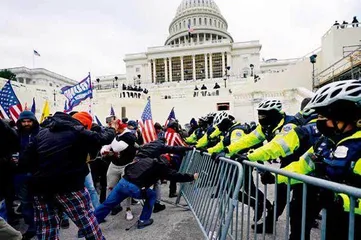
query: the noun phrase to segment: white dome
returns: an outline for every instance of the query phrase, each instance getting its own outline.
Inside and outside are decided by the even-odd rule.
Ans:
[[[227,39],[232,42],[233,42],[231,35],[227,32],[228,26],[227,22],[220,12],[220,10],[214,0],[183,0],[178,8],[175,16],[169,27],[169,36],[166,41],[165,45],[172,45],[184,42],[186,41],[184,39],[188,37],[189,27],[192,29],[192,34],[195,35],[194,41],[207,41],[211,40]]]
[[[222,16],[221,12],[216,3],[212,0],[183,0],[179,7],[178,7],[175,18],[176,18],[187,13],[189,10],[193,10],[195,8],[201,8],[198,10],[205,10],[209,12],[210,13],[216,14]]]

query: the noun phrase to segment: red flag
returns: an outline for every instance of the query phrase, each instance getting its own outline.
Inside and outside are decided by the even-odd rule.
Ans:
[[[156,134],[152,117],[150,100],[148,97],[148,101],[146,106],[144,110],[140,121],[139,122],[141,129],[142,134],[144,142],[144,143],[148,143],[156,140]]]

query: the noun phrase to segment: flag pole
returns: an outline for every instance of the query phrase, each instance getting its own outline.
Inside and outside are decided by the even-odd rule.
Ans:
[[[90,84],[90,88],[92,92],[91,97],[89,99],[89,113],[92,114],[92,105],[93,91],[92,87],[91,76],[90,72],[89,71],[89,76],[88,74]]]

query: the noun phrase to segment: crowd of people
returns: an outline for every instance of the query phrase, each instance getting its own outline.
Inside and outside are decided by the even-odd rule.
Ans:
[[[120,204],[125,200],[125,218],[130,221],[134,219],[132,205],[144,200],[143,209],[136,226],[141,229],[154,223],[151,214],[165,210],[166,206],[161,201],[160,185],[169,179],[169,198],[177,197],[177,182],[190,182],[198,179],[198,173],[184,174],[178,172],[184,155],[188,151],[196,149],[202,154],[208,153],[217,164],[224,156],[239,162],[250,161],[277,163],[280,159],[280,168],[293,172],[312,176],[361,188],[361,147],[361,81],[350,80],[330,83],[317,91],[313,97],[304,99],[297,114],[291,115],[285,113],[281,102],[276,99],[263,100],[258,107],[258,122],[242,123],[226,112],[210,113],[198,119],[192,118],[184,129],[176,119],[171,119],[165,127],[155,122],[157,140],[149,143],[144,143],[137,121],[112,117],[107,119],[107,127],[95,125],[91,116],[87,112],[56,113],[40,124],[32,112],[22,111],[17,123],[0,120],[1,143],[0,160],[0,197],[5,200],[6,215],[0,216],[0,239],[30,239],[36,235],[38,239],[58,239],[59,228],[69,228],[69,218],[79,228],[78,237],[89,239],[104,239],[100,226],[109,214],[116,215],[123,210]],[[310,239],[310,232],[321,209],[327,208],[326,239],[346,239],[348,232],[350,201],[347,195],[308,186],[305,222],[305,239]],[[278,184],[277,196],[272,203],[254,183],[252,174],[246,173],[250,169],[245,167],[245,182],[251,185],[245,183],[238,197],[241,202],[243,192],[252,209],[257,209],[252,227],[256,233],[263,233],[263,224],[259,223],[265,210],[265,233],[272,233],[274,227],[273,216],[278,220],[287,205],[287,177],[266,172],[259,173],[263,184]],[[290,209],[290,239],[299,239],[302,231],[302,217],[303,186],[297,180],[290,180],[293,192]],[[14,211],[14,199],[19,199],[21,203],[21,214],[29,228],[23,235],[15,229],[19,216]],[[355,226],[360,223],[361,204],[357,201],[355,213]],[[355,239],[360,239],[361,229],[355,227]],[[216,191],[211,198],[218,198]]]
[[[199,174],[179,174],[177,170],[185,152],[194,149],[185,143],[179,132],[183,134],[177,121],[173,120],[164,128],[156,141],[144,144],[137,122],[125,118],[121,120],[112,115],[107,127],[101,127],[94,123],[91,115],[86,112],[72,112],[68,114],[57,112],[40,124],[32,112],[23,111],[16,122],[0,120],[0,129],[2,137],[0,164],[0,199],[4,201],[0,222],[0,239],[32,239],[35,235],[39,239],[59,239],[59,228],[69,229],[69,218],[78,228],[78,237],[89,239],[104,239],[99,223],[103,223],[108,214],[116,215],[122,211],[121,202],[126,199],[125,219],[130,221],[134,218],[131,207],[143,200],[145,204],[136,226],[140,229],[153,224],[151,214],[165,210],[166,206],[161,203],[160,183],[170,180],[170,190],[169,197],[176,197],[176,182],[189,182],[197,179]],[[15,230],[21,217],[29,228],[22,234]],[[21,204],[15,212],[14,208],[15,200],[19,200]]]
[[[341,25],[337,20],[336,20],[334,24],[335,27],[336,25],[338,30],[340,28],[343,29],[349,24],[348,22],[344,20]],[[351,24],[352,22],[352,27],[357,27],[359,26],[359,22],[356,16],[354,16],[352,21]]]

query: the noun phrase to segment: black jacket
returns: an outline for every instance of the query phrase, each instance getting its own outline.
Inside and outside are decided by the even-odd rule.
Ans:
[[[165,179],[177,182],[189,182],[194,180],[194,176],[191,174],[185,174],[179,173],[171,169],[168,160],[163,157],[159,158],[161,159],[156,158],[145,157],[147,158],[136,158],[134,162],[128,165],[125,169],[124,179],[136,185],[140,188],[148,188],[156,183],[159,179]]]
[[[146,157],[153,158],[159,158],[161,154],[169,153],[182,154],[186,151],[193,149],[189,147],[177,146],[169,146],[165,144],[166,142],[166,138],[162,138],[144,145],[139,149],[136,155],[136,157],[141,158],[148,158]]]
[[[0,142],[0,199],[3,194],[5,194],[7,188],[11,185],[13,176],[15,172],[15,163],[11,159],[12,154],[18,151],[19,144],[18,143],[18,136],[16,131],[10,127],[8,123],[7,123],[0,119],[0,135],[1,133]]]
[[[115,133],[114,129],[103,129],[101,133],[89,131],[84,128],[79,121],[66,114],[58,112],[54,115],[46,128],[42,129],[30,144],[22,157],[19,167],[24,171],[33,173],[30,182],[30,187],[34,194],[50,194],[61,193],[80,190],[84,187],[84,183],[85,177],[89,172],[86,162],[88,154],[95,145],[102,144],[110,144],[115,137]]]

